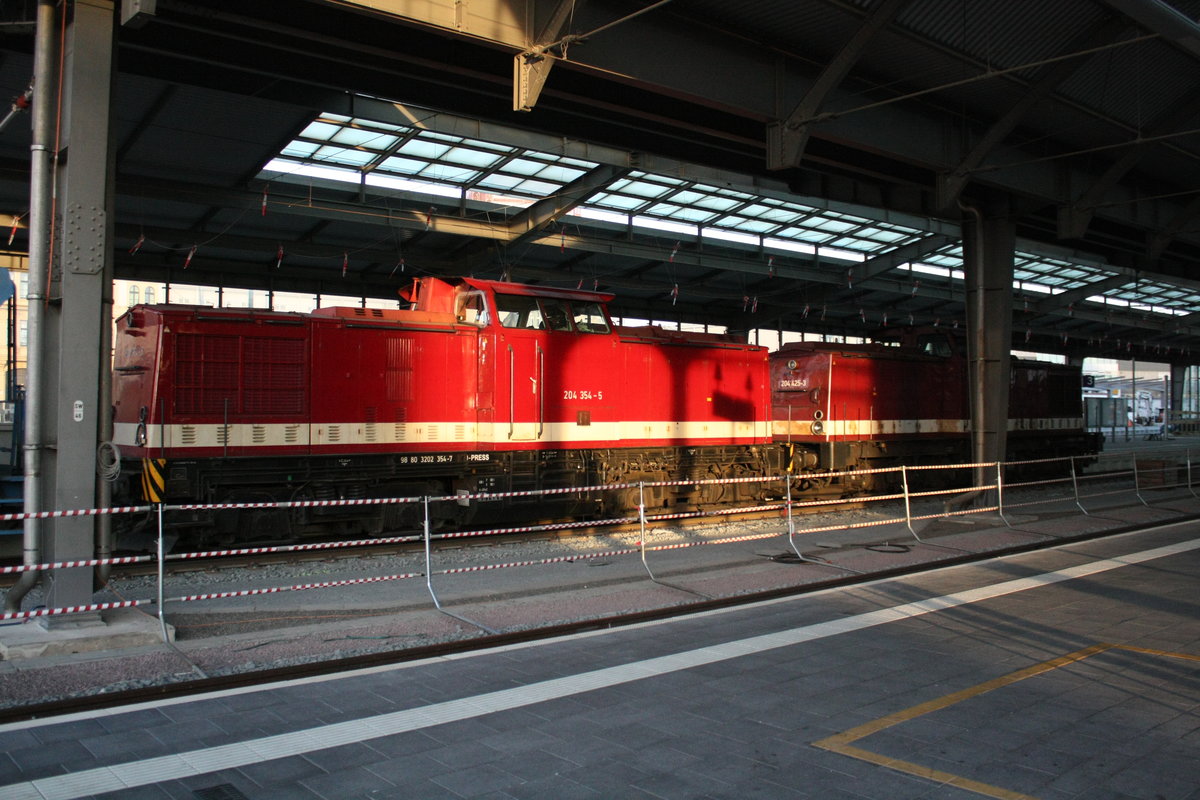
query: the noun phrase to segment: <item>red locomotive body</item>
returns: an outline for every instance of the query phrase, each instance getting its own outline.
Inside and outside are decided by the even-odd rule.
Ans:
[[[403,294],[409,310],[324,309],[308,314],[182,306],[138,306],[118,321],[114,379],[115,437],[127,465],[113,495],[119,500],[195,504],[349,499],[490,493],[505,496],[480,502],[433,504],[437,523],[462,524],[485,506],[490,521],[527,516],[613,516],[627,514],[643,499],[650,508],[677,510],[763,501],[783,494],[781,482],[733,482],[566,492],[545,496],[508,496],[521,491],[791,474],[796,491],[842,494],[872,489],[887,479],[867,476],[813,479],[814,473],[911,464],[959,463],[970,459],[965,361],[946,332],[933,332],[902,346],[794,343],[771,355],[732,336],[613,326],[606,307],[611,295],[472,279],[419,278]],[[1014,365],[1009,458],[1096,451],[1096,441],[1082,430],[1079,369],[1018,360]],[[285,511],[176,515],[175,523],[194,525],[197,538],[294,537],[336,523],[340,531],[370,533],[416,527],[417,504],[306,506]]]
[[[966,360],[951,333],[927,330],[900,342],[860,345],[821,343],[788,344],[771,356],[773,431],[777,438],[816,452],[820,466],[834,470],[907,465],[963,463],[970,460],[970,414]],[[1018,460],[1097,452],[1098,439],[1083,430],[1080,368],[1014,358],[1011,371],[1007,460]]]
[[[609,295],[469,279],[452,283],[424,277],[404,293],[411,310],[321,309],[311,314],[172,306],[139,306],[118,322],[114,383],[115,441],[127,457],[142,459],[152,471],[150,499],[185,502],[328,499],[506,491],[738,474],[781,466],[762,461],[768,438],[767,350],[723,336],[613,327],[606,311]],[[299,532],[327,517],[358,521],[368,532],[404,524],[402,507],[390,507],[390,517],[368,506],[282,515],[270,527]],[[628,491],[585,497],[563,495],[568,513],[614,513],[630,506]],[[693,487],[676,493],[657,488],[653,502],[670,506],[742,496],[745,492],[700,491]],[[470,513],[457,506],[443,513],[456,522]],[[523,503],[547,507],[546,499],[531,498]]]

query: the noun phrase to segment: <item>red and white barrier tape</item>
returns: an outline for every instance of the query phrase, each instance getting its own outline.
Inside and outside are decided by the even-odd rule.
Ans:
[[[124,513],[147,512],[152,510],[153,506],[125,506],[119,507],[88,509],[81,509],[53,511],[28,512],[0,514],[0,521],[14,521],[30,519],[43,519],[73,517],[95,516]]]
[[[534,560],[497,564],[481,565],[469,567],[451,568],[438,571],[434,574],[447,575],[486,571],[514,567],[520,567],[573,562],[599,558],[633,554],[639,552],[635,548],[625,550],[617,550],[595,553],[578,554]]]
[[[414,578],[424,577],[424,573],[406,573],[389,575],[286,586],[189,595],[167,598],[163,602],[192,602],[197,601],[263,595],[295,591],[386,582]]]
[[[54,608],[41,608],[30,611],[18,612],[3,612],[0,616],[0,620],[27,619],[60,615],[134,607],[142,605],[153,604],[153,600],[143,599],[100,603]]]
[[[150,562],[155,561],[155,556],[134,556],[103,559],[91,559],[66,561],[38,564],[0,567],[0,574],[12,574],[24,572],[53,570],[104,565],[114,565]]]

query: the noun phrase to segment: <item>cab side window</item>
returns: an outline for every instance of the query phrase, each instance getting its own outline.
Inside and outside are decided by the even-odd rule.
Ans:
[[[543,325],[542,313],[535,298],[522,295],[509,295],[496,293],[496,300],[498,317],[502,326],[508,328],[533,329],[541,329]]]
[[[460,297],[458,310],[456,315],[458,322],[480,326],[487,326],[489,319],[485,297],[481,292],[471,292]]]
[[[608,334],[610,329],[600,304],[591,302],[576,302],[572,304],[575,329],[582,333],[591,333]]]

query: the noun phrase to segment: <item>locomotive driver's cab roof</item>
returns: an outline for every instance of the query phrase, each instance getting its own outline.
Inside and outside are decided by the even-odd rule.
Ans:
[[[607,313],[607,304],[614,296],[604,293],[546,287],[470,278],[461,278],[451,281],[422,276],[400,292],[401,297],[409,302],[412,311],[452,314],[457,323],[483,327],[497,325],[503,328],[585,334],[609,334],[614,330]]]

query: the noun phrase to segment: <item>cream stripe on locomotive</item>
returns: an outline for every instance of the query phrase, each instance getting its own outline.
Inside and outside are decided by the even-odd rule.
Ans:
[[[772,431],[774,436],[804,436],[866,438],[891,435],[929,434],[966,434],[969,429],[969,419],[872,420],[825,420],[816,422],[775,420],[772,425]],[[1083,427],[1082,417],[1070,418],[1036,418],[1010,419],[1008,423],[1008,431],[1038,431],[1077,430]]]
[[[145,444],[137,442],[139,425],[118,422],[114,427],[114,442],[120,446],[211,448],[358,446],[398,444],[415,445],[448,445],[479,442],[500,445],[507,443],[689,439],[694,440],[764,439],[769,435],[767,422],[741,421],[675,422],[668,421],[627,421],[616,423],[599,422],[588,425],[572,423],[495,423],[475,424],[459,422],[349,423],[312,425],[298,424],[254,424],[152,425],[142,428]]]

